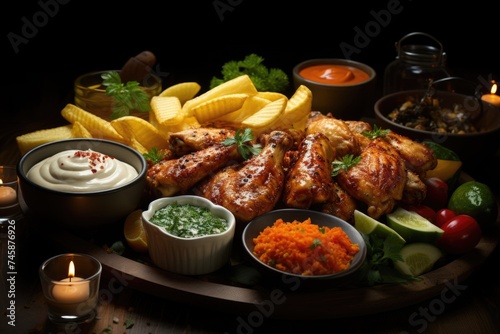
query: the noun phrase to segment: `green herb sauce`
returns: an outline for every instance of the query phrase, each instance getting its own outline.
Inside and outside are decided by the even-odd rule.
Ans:
[[[158,210],[152,216],[151,220],[154,224],[164,228],[169,233],[178,237],[189,238],[221,233],[228,229],[229,225],[228,221],[222,218],[218,217],[211,213],[209,209],[188,204],[172,203]]]

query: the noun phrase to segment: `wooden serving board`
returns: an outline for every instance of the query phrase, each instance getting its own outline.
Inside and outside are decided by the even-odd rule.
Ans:
[[[339,318],[372,314],[398,309],[430,299],[438,295],[444,290],[464,281],[481,266],[494,250],[500,239],[500,219],[490,233],[484,235],[475,249],[469,253],[459,256],[442,266],[421,276],[422,280],[406,284],[386,284],[367,287],[347,285],[295,290],[283,289],[273,284],[263,284],[253,287],[244,287],[220,282],[206,277],[184,276],[168,272],[146,263],[105,251],[104,248],[72,233],[58,230],[48,233],[49,241],[66,251],[86,253],[95,257],[103,264],[104,274],[113,276],[125,286],[172,301],[239,314],[244,314],[265,309],[272,313],[268,316],[279,319],[316,319]],[[471,178],[462,172],[463,182]]]

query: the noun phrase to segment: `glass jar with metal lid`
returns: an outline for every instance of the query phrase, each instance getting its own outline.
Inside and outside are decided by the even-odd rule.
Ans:
[[[450,74],[446,67],[446,54],[443,50],[442,44],[435,38],[427,33],[419,32],[414,32],[404,36],[395,44],[397,52],[397,58],[386,67],[384,75],[384,95],[399,91],[415,89],[424,89],[428,87],[429,81],[436,80],[450,76]],[[433,45],[417,44],[409,44],[410,39],[431,41]]]

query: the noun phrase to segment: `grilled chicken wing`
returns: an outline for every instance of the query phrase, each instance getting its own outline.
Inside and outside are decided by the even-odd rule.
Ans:
[[[417,205],[423,202],[426,196],[427,188],[425,184],[416,173],[409,170],[407,170],[407,175],[406,182],[401,201],[408,204],[412,204]]]
[[[194,129],[188,129],[170,134],[169,139],[170,149],[179,157],[192,152],[202,150],[213,145],[220,143],[225,139],[229,137],[234,137],[235,131],[229,129],[207,128],[198,128]]]
[[[360,153],[361,158],[360,162],[346,170],[341,170],[337,177],[337,181],[351,196],[368,205],[367,213],[375,219],[386,213],[390,212],[394,208],[396,201],[401,200],[406,182],[406,168],[403,161],[394,147],[381,138],[378,138],[371,141],[369,145]]]
[[[395,147],[399,154],[405,162],[407,168],[422,176],[425,171],[434,169],[437,164],[437,158],[431,149],[425,145],[412,140],[409,138],[391,131],[383,138],[389,143],[394,147]]]
[[[308,208],[312,205],[318,203],[322,203],[335,200],[337,196],[333,187],[333,180],[331,175],[332,169],[332,162],[335,156],[335,152],[329,140],[324,134],[318,132],[309,134],[303,139],[299,146],[297,154],[298,158],[288,172],[286,177],[283,195],[283,201],[287,206],[297,208]]]
[[[360,152],[359,146],[356,140],[348,126],[344,121],[333,117],[324,115],[319,112],[312,112],[306,126],[306,135],[309,134],[318,132],[326,135],[335,149],[338,157],[341,157],[347,154],[351,154],[358,155]]]
[[[333,188],[336,194],[333,200],[326,202],[321,204],[319,208],[322,212],[328,213],[342,219],[352,224],[354,223],[354,211],[357,207],[357,203],[355,199],[347,192],[336,182],[334,180],[333,184]]]
[[[232,212],[239,221],[248,222],[257,216],[273,209],[282,195],[285,176],[283,168],[283,160],[285,153],[293,144],[293,140],[288,133],[281,131],[271,132],[261,153],[240,164],[227,167],[201,182],[198,188],[199,194],[215,203],[223,206]]]
[[[357,142],[361,151],[362,150],[369,144],[371,140],[370,138],[363,135],[363,132],[370,132],[374,129],[372,127],[369,123],[362,121],[356,121],[348,120],[350,121],[345,121],[345,122],[351,131]]]
[[[177,193],[184,193],[191,189],[194,185],[208,175],[217,171],[239,157],[236,145],[226,146],[220,144],[216,144],[202,150],[187,154],[179,158],[170,160],[163,161],[152,166],[148,170],[146,179],[149,187],[154,192],[158,192],[165,196],[171,196]]]

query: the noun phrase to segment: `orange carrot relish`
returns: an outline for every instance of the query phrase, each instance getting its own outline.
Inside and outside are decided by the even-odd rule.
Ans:
[[[359,245],[352,243],[347,234],[339,227],[321,227],[312,223],[310,217],[302,222],[295,220],[291,222],[285,222],[280,218],[271,226],[266,227],[254,240],[254,254],[263,262],[281,271],[308,276],[315,275],[327,275],[343,271],[349,268],[352,259],[359,250]]]

